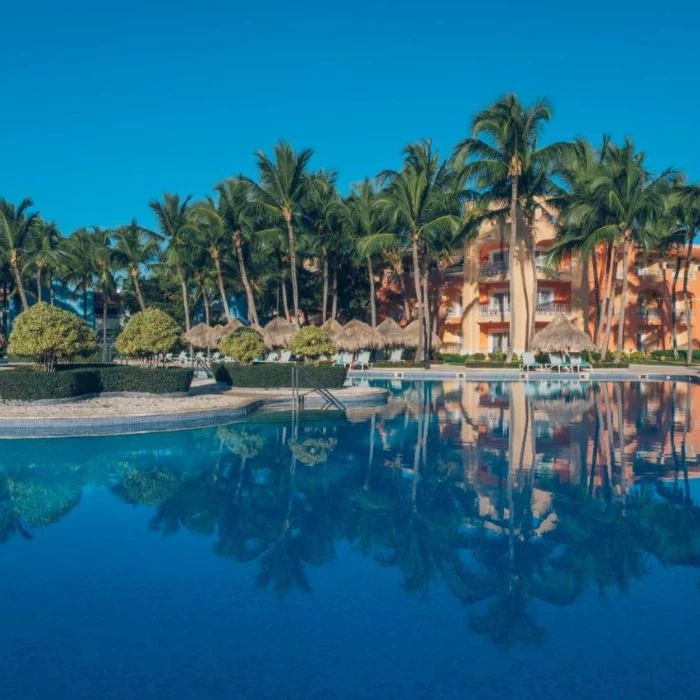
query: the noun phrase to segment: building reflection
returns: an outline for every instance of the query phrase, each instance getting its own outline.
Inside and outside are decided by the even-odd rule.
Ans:
[[[667,565],[700,566],[700,516],[694,484],[700,474],[698,426],[691,408],[700,404],[699,386],[668,382],[597,384],[567,380],[535,383],[391,383],[389,405],[377,410],[351,412],[345,420],[296,420],[283,416],[191,432],[82,440],[52,440],[7,442],[0,458],[0,542],[40,537],[43,528],[59,523],[79,507],[86,488],[101,487],[123,502],[147,507],[147,528],[168,537],[185,530],[212,540],[214,554],[250,567],[254,582],[284,597],[294,590],[313,591],[313,569],[331,563],[342,541],[383,566],[396,568],[408,593],[427,597],[434,586],[446,586],[465,609],[471,628],[502,646],[540,641],[547,632],[538,623],[537,606],[573,604],[588,588],[624,587],[650,571],[650,559]]]

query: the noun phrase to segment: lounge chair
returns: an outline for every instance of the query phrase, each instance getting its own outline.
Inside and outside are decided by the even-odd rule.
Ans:
[[[549,353],[549,367],[552,371],[556,370],[557,372],[561,373],[562,369],[568,369],[568,365],[561,354],[553,353]]]
[[[348,352],[343,352],[340,356],[334,363],[339,366],[343,366],[348,367],[352,366],[354,357],[352,353]]]
[[[392,350],[388,359],[388,362],[393,363],[400,363],[404,362],[404,349],[400,348]]]
[[[371,367],[370,358],[370,351],[361,351],[358,355],[356,360],[350,365],[352,369],[368,369]]]
[[[531,369],[535,370],[540,369],[545,366],[537,361],[534,353],[530,352],[523,352],[522,357],[521,369],[527,372]]]
[[[587,370],[591,368],[590,363],[586,361],[579,355],[571,355],[569,361],[569,365],[572,371],[576,371],[579,372],[583,370]]]
[[[288,350],[284,350],[281,354],[278,360],[279,363],[287,363],[291,362],[292,352]]]
[[[276,363],[278,360],[278,354],[274,351],[270,351],[264,358],[258,359],[253,362],[253,364],[268,363]]]

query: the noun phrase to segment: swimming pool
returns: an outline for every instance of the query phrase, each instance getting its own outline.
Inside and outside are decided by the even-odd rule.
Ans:
[[[700,601],[699,426],[700,386],[666,382],[592,384],[585,382],[520,383],[392,382],[388,406],[354,412],[346,419],[295,420],[291,415],[258,415],[224,427],[162,434],[0,442],[0,690],[2,698],[231,698],[241,697],[384,698],[433,697],[641,697],[700,692],[694,661]]]

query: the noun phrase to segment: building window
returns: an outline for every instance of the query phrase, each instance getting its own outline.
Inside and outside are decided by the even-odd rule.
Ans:
[[[507,352],[509,344],[509,333],[505,331],[501,332],[494,332],[489,335],[489,352]]]

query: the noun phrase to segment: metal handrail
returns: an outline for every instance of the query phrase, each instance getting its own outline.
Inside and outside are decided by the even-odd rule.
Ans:
[[[326,388],[317,383],[315,379],[300,365],[294,363],[292,366],[292,378],[293,392],[298,401],[299,393],[299,374],[311,385],[313,390],[338,410],[345,411],[346,409],[345,405],[339,400]]]

